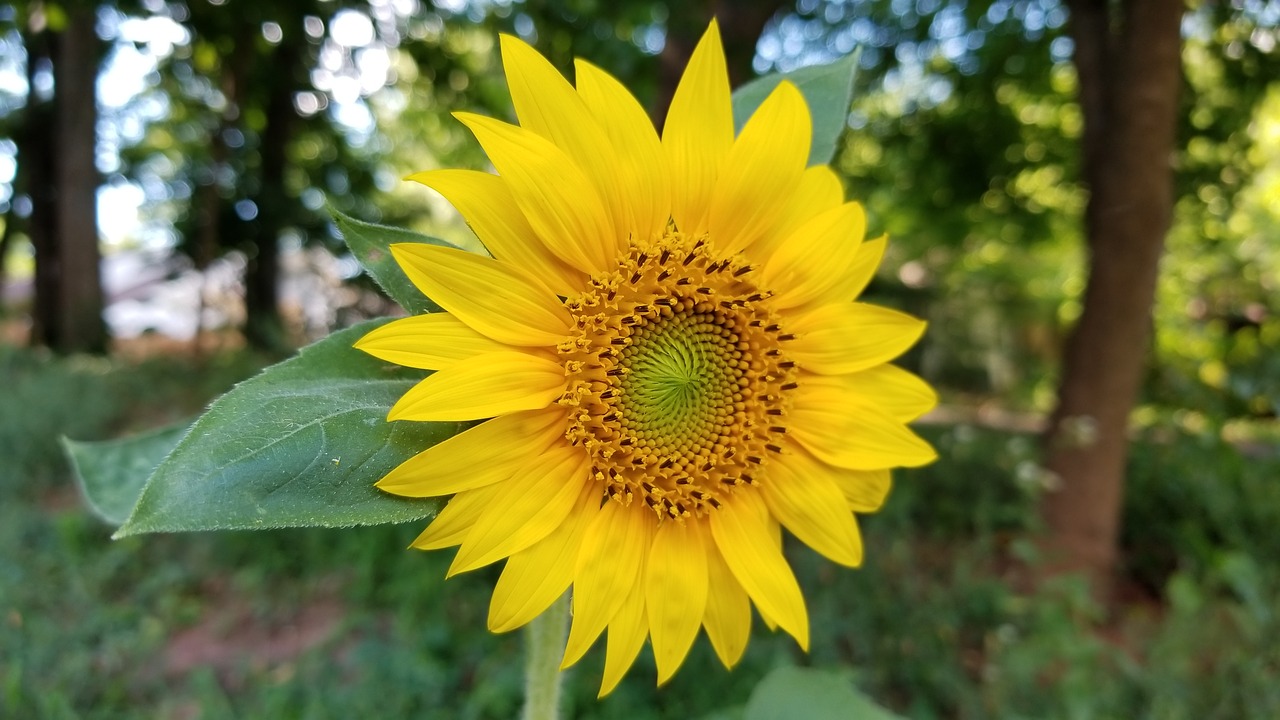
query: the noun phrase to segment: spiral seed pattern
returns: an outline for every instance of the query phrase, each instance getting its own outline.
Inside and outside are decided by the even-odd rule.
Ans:
[[[795,363],[786,358],[785,347],[791,336],[783,332],[769,303],[770,293],[756,286],[754,269],[733,259],[717,258],[705,240],[671,232],[649,247],[634,247],[615,271],[594,277],[585,291],[565,300],[575,322],[574,335],[558,348],[571,382],[561,403],[571,408],[566,438],[588,450],[594,473],[608,497],[625,504],[644,501],[662,520],[705,515],[739,486],[765,481],[770,456],[781,452],[780,439],[785,433],[790,391],[795,389]]]

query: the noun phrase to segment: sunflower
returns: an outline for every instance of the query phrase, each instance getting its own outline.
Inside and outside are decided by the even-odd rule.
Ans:
[[[714,21],[699,43],[674,96],[661,138],[635,98],[614,77],[579,59],[573,86],[530,46],[510,36],[501,39],[502,60],[520,125],[466,113],[455,115],[479,140],[498,174],[448,168],[410,176],[442,194],[458,209],[493,257],[425,244],[395,244],[392,254],[412,282],[445,311],[393,321],[364,336],[356,347],[392,363],[434,371],[393,405],[389,421],[484,421],[408,460],[378,482],[379,489],[407,497],[453,496],[412,547],[426,550],[459,546],[449,575],[507,560],[489,606],[488,628],[501,633],[526,624],[572,587],[572,622],[562,666],[572,665],[608,629],[602,696],[612,690],[649,639],[661,685],[677,670],[702,627],[724,665],[732,668],[747,647],[753,604],[767,625],[782,628],[807,650],[810,629],[802,592],[781,549],[781,527],[836,563],[857,567],[864,553],[853,513],[876,511],[890,488],[889,468],[929,463],[935,452],[904,425],[935,405],[935,394],[922,380],[888,363],[919,339],[925,323],[899,312],[855,301],[882,258],[885,240],[864,241],[865,215],[827,166],[807,167],[812,125],[805,99],[792,83],[781,81],[736,136],[723,49]]]

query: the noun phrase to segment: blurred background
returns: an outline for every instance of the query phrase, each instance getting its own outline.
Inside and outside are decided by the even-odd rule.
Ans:
[[[940,450],[935,466],[900,474],[885,511],[865,519],[867,566],[845,571],[789,546],[814,618],[812,654],[758,627],[742,667],[728,674],[702,639],[669,687],[655,692],[651,662],[643,658],[610,699],[593,700],[603,653],[594,650],[568,680],[571,718],[698,718],[741,703],[770,668],[790,662],[839,669],[878,702],[911,718],[1280,718],[1280,110],[1280,4],[1274,0],[1063,2],[1056,0],[631,0],[160,0],[0,2],[0,717],[514,717],[521,700],[520,639],[483,630],[493,568],[441,583],[448,556],[403,552],[418,527],[133,538],[118,542],[82,506],[56,438],[103,439],[184,420],[237,381],[334,329],[392,310],[344,251],[325,205],[364,220],[404,226],[474,246],[470,233],[440,196],[399,178],[435,166],[485,167],[483,153],[450,112],[512,116],[496,46],[499,31],[524,37],[568,73],[579,55],[616,74],[660,118],[693,45],[713,15],[719,16],[733,83],[861,52],[848,128],[833,164],[891,248],[869,297],[929,319],[926,338],[902,362],[939,387],[943,402],[921,430]]]

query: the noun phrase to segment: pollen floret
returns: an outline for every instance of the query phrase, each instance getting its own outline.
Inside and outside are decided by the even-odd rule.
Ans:
[[[719,506],[723,497],[737,485],[764,482],[770,456],[779,452],[786,425],[789,391],[795,389],[795,365],[784,353],[787,339],[769,302],[770,294],[756,286],[754,268],[734,258],[718,258],[707,240],[671,232],[646,247],[633,246],[614,271],[594,276],[584,291],[565,300],[574,321],[574,335],[559,347],[570,381],[561,403],[571,408],[566,438],[587,450],[593,473],[609,497],[623,504],[642,500],[663,519],[698,517]]]

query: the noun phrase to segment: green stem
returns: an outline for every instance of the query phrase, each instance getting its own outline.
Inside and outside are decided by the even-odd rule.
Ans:
[[[569,625],[569,594],[567,593],[529,624],[526,631],[526,696],[522,720],[559,720],[560,672]]]

